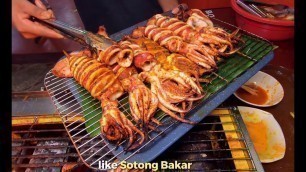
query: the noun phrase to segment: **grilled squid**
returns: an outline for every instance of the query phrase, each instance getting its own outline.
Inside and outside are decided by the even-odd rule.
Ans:
[[[167,17],[160,14],[155,15],[148,21],[147,25],[155,25],[162,28],[168,29],[174,33],[177,36],[181,37],[185,41],[189,43],[198,45],[202,47],[206,51],[206,55],[210,56],[214,56],[219,55],[227,56],[234,53],[240,49],[238,48],[234,48],[234,44],[238,44],[240,40],[236,36],[239,30],[237,30],[232,33],[231,34],[220,28],[214,27],[212,21],[201,11],[196,9],[192,9],[185,13],[187,13],[188,18],[186,22],[184,22],[176,18]]]
[[[137,76],[142,80],[151,84],[151,92],[157,96],[159,102],[158,106],[167,114],[173,118],[182,122],[193,124],[194,123],[183,118],[179,117],[174,113],[172,111],[178,112],[184,114],[190,110],[193,101],[197,100],[202,98],[202,90],[200,86],[187,74],[178,70],[167,70],[162,67],[162,63],[159,58],[156,58],[156,54],[163,54],[158,50],[154,52],[152,49],[148,51],[135,42],[132,38],[126,37],[125,44],[129,45],[136,52],[140,52],[144,54],[141,57],[141,59],[134,58],[134,64],[139,68],[144,70]],[[145,58],[154,58],[154,63],[150,63],[150,68],[144,67],[140,65],[143,64],[137,60],[143,61],[147,59]],[[175,103],[181,103],[185,105],[187,101],[190,106],[181,108],[175,105]],[[161,49],[165,52],[167,50]],[[155,47],[158,48],[158,46]]]
[[[72,77],[83,87],[95,98],[101,101],[101,106],[103,110],[102,117],[100,121],[101,132],[104,137],[108,140],[112,142],[118,143],[122,141],[127,139],[128,141],[126,148],[128,150],[134,149],[143,143],[145,137],[143,132],[138,129],[118,108],[118,103],[117,99],[123,95],[124,89],[119,81],[113,71],[109,69],[105,63],[102,63],[93,58],[90,58],[82,53],[71,55],[66,54],[66,58],[58,62],[52,70],[53,74],[59,77]]]
[[[198,46],[184,42],[182,38],[173,34],[172,31],[162,28],[160,28],[154,25],[150,25],[146,27],[145,28],[145,29],[138,28],[138,32],[143,31],[145,36],[150,39],[157,42],[162,46],[166,47],[170,52],[177,53],[183,55],[195,63],[209,70],[210,69],[216,67],[216,63],[215,62],[211,57],[207,56],[205,51]]]

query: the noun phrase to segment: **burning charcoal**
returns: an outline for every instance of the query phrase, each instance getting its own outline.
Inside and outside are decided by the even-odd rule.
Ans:
[[[20,150],[18,149],[13,149],[12,152],[12,156],[16,155],[20,153]],[[22,143],[19,142],[15,143],[17,142],[12,142],[12,147],[19,146],[23,145],[22,144]]]
[[[178,142],[172,146],[169,150],[162,154],[158,160],[165,160],[170,162],[176,160],[184,162],[192,162],[190,171],[218,171],[230,169],[233,169],[234,167],[233,161],[228,161],[223,159],[232,158],[230,151],[223,151],[229,149],[224,132],[216,132],[219,131],[223,131],[222,125],[219,125],[220,121],[217,116],[208,116],[203,123],[203,125],[199,125],[195,127]]]
[[[212,169],[215,169],[215,167],[212,163],[208,162],[194,162],[191,166],[191,170],[204,171],[208,170],[206,171],[208,171]]]
[[[48,148],[44,149],[44,148],[35,149],[35,150],[33,153],[33,155],[46,155],[63,154],[67,153],[67,148],[65,147],[61,148]],[[64,160],[64,158],[53,158],[49,157],[51,158],[32,158],[29,163],[30,164],[37,164],[52,163],[63,162]],[[62,141],[41,141],[43,142],[38,142],[37,146],[68,146],[68,142]],[[61,171],[61,167],[49,167],[47,168],[39,168],[34,170],[29,168],[27,168],[25,172],[59,172]]]
[[[21,153],[21,149],[16,149],[18,148],[14,149],[15,146],[20,146],[23,144],[20,142],[12,142],[12,156],[13,156],[17,155]],[[11,163],[15,163],[17,160],[17,158],[13,158],[12,160],[14,161]]]
[[[80,149],[80,152],[84,152],[86,151],[85,155],[88,154],[88,156],[92,156],[90,155],[95,154],[97,156],[101,156],[106,154],[111,155],[112,155],[112,154],[107,147],[106,148],[104,143],[99,143],[99,146],[95,146],[91,149],[87,151],[88,147],[90,147],[94,145],[96,145],[96,143],[100,140],[93,139],[95,140],[93,140],[88,143],[85,142],[89,141],[85,139],[81,141],[80,145],[84,145],[82,144],[86,143],[86,148],[85,146]],[[102,150],[101,147],[104,147]]]

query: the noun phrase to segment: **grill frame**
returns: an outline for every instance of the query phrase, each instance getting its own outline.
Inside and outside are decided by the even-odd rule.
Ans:
[[[63,101],[69,100],[69,99],[75,97],[70,95],[62,95],[56,98],[59,94],[59,93],[54,94],[55,91],[52,89],[58,90],[59,83],[61,83],[63,79],[66,83],[68,80],[68,86],[73,82],[76,86],[76,82],[71,78],[63,78],[56,80],[56,78],[51,79],[49,78],[53,76],[50,70],[46,75],[45,80],[45,86],[55,106],[62,118],[64,125],[71,140],[82,160],[88,167],[96,169],[98,167],[93,165],[106,156],[112,153],[116,155],[108,160],[113,162],[117,156],[122,160],[127,160],[131,161],[140,160],[140,157],[144,158],[145,162],[153,160],[157,156],[167,148],[160,149],[158,150],[154,149],[150,150],[159,152],[154,154],[150,153],[146,154],[139,153],[140,150],[144,148],[148,144],[152,142],[151,140],[142,146],[137,150],[131,153],[126,153],[129,155],[119,156],[124,153],[121,147],[117,148],[107,143],[106,146],[98,150],[99,153],[102,149],[106,149],[110,151],[108,151],[97,159],[90,161],[92,157],[96,155],[96,153],[89,157],[83,157],[83,153],[89,152],[89,149],[82,152],[81,153],[80,149],[89,142],[86,141],[81,144],[77,143],[90,134],[89,132],[80,138],[76,139],[74,138],[75,134],[71,134],[72,132],[70,128],[73,124],[66,124],[66,116],[71,114],[64,113],[67,109],[61,111],[61,108],[69,104],[74,101],[75,103],[67,107],[69,108],[74,107],[79,103],[78,98],[75,98],[58,106],[60,104],[58,100],[64,97]],[[252,61],[256,61],[248,70],[243,73],[232,82],[228,84],[226,88],[223,88],[217,92],[212,95],[208,95],[211,96],[203,102],[198,103],[189,113],[189,119],[196,121],[200,121],[228,97],[243,84],[270,61],[271,61],[274,55],[273,50],[264,57],[258,61],[248,56],[244,56]],[[166,120],[170,120],[170,125],[162,129],[162,133],[169,132],[168,131],[171,127],[171,132],[179,132],[181,136],[171,137],[168,133],[161,139],[158,141],[161,142],[168,147],[181,137],[184,134],[190,130],[192,126],[186,124],[182,124],[178,125],[178,122],[174,121],[171,122],[171,119],[167,118]],[[143,26],[146,21],[145,21],[131,27],[111,36],[112,39],[117,40],[128,33],[132,30],[139,26]],[[270,42],[252,34],[243,31],[244,34],[250,35],[257,39],[267,42],[272,46]],[[88,140],[91,141],[99,137],[102,139],[94,144],[94,146],[104,142],[105,140],[98,135]],[[232,25],[228,24],[217,19],[213,19],[227,25],[231,27],[236,27]],[[70,90],[74,96],[73,92],[78,89],[67,88]],[[161,132],[153,137],[153,140],[160,136]],[[122,112],[127,113],[130,110],[126,109]],[[85,89],[81,93],[85,95],[90,93],[83,92]],[[55,87],[51,88],[49,87],[55,84]],[[94,104],[99,104],[97,100]],[[120,106],[125,106],[125,104],[120,104]],[[80,109],[79,104],[76,109]],[[123,142],[118,145],[125,144]],[[216,79],[219,76],[215,75]],[[78,113],[74,114],[78,116]],[[197,117],[199,114],[201,117]],[[126,99],[127,97],[122,98]],[[87,97],[91,97],[90,95]]]
[[[257,154],[252,141],[247,131],[247,129],[245,123],[243,121],[242,116],[241,116],[239,111],[237,107],[235,107],[231,110],[234,112],[234,115],[238,123],[239,128],[240,128],[244,135],[245,141],[246,146],[249,147],[249,152],[251,155],[255,160],[253,161],[254,165],[257,169],[259,171],[264,171],[263,167],[259,158]]]
[[[171,162],[171,157],[175,157],[175,160],[180,161],[198,163],[202,163],[202,165],[208,165],[213,163],[222,165],[206,171],[264,171],[261,163],[256,153],[253,145],[250,139],[242,118],[237,107],[229,107],[225,108],[218,108],[213,111],[193,129],[175,144],[184,145],[192,144],[191,147],[197,147],[193,144],[205,143],[211,146],[213,141],[218,142],[221,146],[215,149],[211,148],[205,149],[189,150],[184,147],[183,151],[177,151],[177,145],[174,145],[153,162],[159,163],[162,160]],[[29,168],[30,169],[48,168],[49,169],[53,167],[63,168],[63,165],[73,164],[82,167],[82,162],[78,157],[78,161],[67,160],[72,157],[76,159],[78,156],[69,138],[65,136],[66,132],[60,120],[60,116],[45,115],[38,116],[18,117],[13,117],[13,121],[17,118],[21,118],[21,120],[26,120],[26,122],[20,122],[22,126],[27,126],[19,129],[20,125],[13,125],[12,133],[17,134],[23,134],[34,133],[29,139],[28,137],[19,139],[13,138],[12,143],[23,141],[52,140],[61,140],[67,141],[68,144],[64,146],[37,146],[37,142],[35,146],[12,146],[13,151],[19,150],[23,151],[29,149],[52,149],[63,148],[70,149],[64,154],[47,154],[42,157],[25,154],[22,156],[18,155],[12,156],[12,160],[17,159],[29,159],[33,158],[37,159],[52,158],[64,158],[63,162],[57,163],[48,163],[30,164],[19,161],[19,163],[13,163],[12,168],[18,171]],[[203,153],[209,155],[201,159],[185,159],[181,155],[192,154],[200,154]],[[195,139],[193,134],[202,134],[204,133],[210,133],[214,134],[214,138],[209,138],[205,140],[196,138]],[[55,132],[57,137],[41,136],[34,134],[44,133],[48,132]],[[220,157],[211,157],[209,156],[217,152],[229,154],[233,156],[228,156],[216,155]],[[241,144],[239,148],[233,148],[229,146],[231,141]],[[246,153],[243,157],[234,157],[233,154],[240,151]],[[232,135],[242,133],[237,138],[229,137],[225,134],[232,133]],[[224,129],[225,125],[238,128],[232,130]],[[40,119],[47,119],[48,123],[44,122],[40,122]],[[50,127],[44,127],[41,129],[38,125],[43,126],[50,125]],[[226,137],[215,137],[221,134]],[[193,169],[190,171],[202,171],[199,169],[197,170]],[[244,161],[244,165],[241,166],[241,161]],[[222,147],[222,145],[227,145],[227,147]],[[247,163],[249,168],[245,168]],[[236,160],[240,163],[235,163]],[[215,120],[209,120],[209,118],[213,119]]]

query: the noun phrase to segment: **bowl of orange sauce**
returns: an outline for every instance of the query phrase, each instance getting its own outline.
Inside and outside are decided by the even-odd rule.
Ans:
[[[257,91],[257,95],[250,94],[250,93],[241,88],[238,89],[234,94],[237,98],[246,103],[254,106],[263,107],[268,107],[273,106],[279,103],[283,99],[284,95],[284,90],[280,82],[270,75],[261,71],[257,73],[250,79],[244,84],[247,85],[255,85],[257,86],[253,87]]]

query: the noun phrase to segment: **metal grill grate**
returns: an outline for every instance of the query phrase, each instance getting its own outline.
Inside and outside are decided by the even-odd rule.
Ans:
[[[79,157],[74,147],[69,138],[65,129],[61,123],[48,123],[40,124],[38,119],[47,121],[50,120],[48,117],[43,117],[35,116],[34,118],[24,117],[18,117],[17,121],[19,120],[20,125],[13,125],[12,130],[12,171],[20,172],[43,171],[47,171],[60,172],[64,165],[72,165],[83,164]]]
[[[151,133],[149,140],[137,150],[132,152],[126,153],[122,149],[113,154],[113,153],[117,148],[111,145],[99,135],[100,130],[99,121],[101,113],[100,103],[92,98],[90,94],[71,78],[58,78],[49,71],[46,75],[45,80],[45,85],[49,94],[51,97],[62,119],[64,125],[72,142],[75,147],[77,152],[84,163],[89,167],[94,168],[98,168],[98,161],[102,160],[110,162],[114,161],[121,155],[126,154],[122,160],[128,160],[136,154],[153,144],[163,135],[169,131],[179,123],[172,120],[164,115],[159,115],[161,121],[161,117],[164,122],[170,125],[158,128],[162,131],[159,133]],[[203,77],[211,80],[210,83],[203,85],[204,90],[208,90],[204,99],[195,103],[194,108],[188,115],[191,116],[195,109],[203,106],[211,98],[216,95],[226,87],[229,83],[234,82],[236,78],[240,76],[258,62],[264,57],[271,52],[273,48],[272,44],[260,38],[254,36],[244,31],[241,31],[242,36],[246,41],[245,47],[237,54],[233,55],[233,57],[225,60],[219,64],[219,69],[216,73],[212,73]],[[130,116],[129,107],[127,100],[127,95],[120,100],[120,110],[128,116]],[[82,114],[86,121],[80,123],[77,121],[70,123],[67,122],[73,117],[78,115]],[[227,25],[226,28],[232,28],[229,30],[233,30],[232,25]],[[87,126],[87,121],[95,121],[88,125]],[[124,140],[119,146],[124,144]],[[224,23],[220,23],[219,25],[224,25]]]
[[[115,161],[118,154],[114,156],[111,152],[116,148],[110,149],[108,147],[109,143],[106,143],[104,139],[99,134],[91,138],[91,132],[87,133],[85,130],[92,126],[85,126],[86,121],[79,123],[78,121],[70,122],[69,123],[70,119],[80,114],[84,113],[87,109],[82,110],[82,107],[78,104],[74,94],[70,91],[74,92],[76,90],[81,89],[82,91],[78,93],[83,95],[83,99],[91,99],[88,104],[93,107],[98,106],[93,109],[98,112],[91,117],[86,120],[89,120],[101,116],[100,102],[92,98],[91,95],[72,79],[60,78],[55,77],[50,71],[46,76],[46,80],[50,79],[49,82],[55,83],[62,82],[62,83],[55,86],[51,90],[56,89],[52,92],[49,92],[63,120],[64,125],[67,130],[70,137],[84,163],[90,167],[97,168],[98,160],[106,160],[109,162]],[[129,97],[125,97],[120,100],[119,107],[123,113],[124,113],[130,118],[132,118],[128,107],[127,98]],[[165,131],[175,124],[177,122],[171,122],[171,124],[164,129],[165,130],[149,140],[153,141]],[[82,115],[86,119],[87,115],[93,112],[92,110],[88,113]],[[48,81],[46,87],[49,91],[52,84],[48,85]],[[151,142],[149,141],[142,146],[139,150]],[[172,119],[168,118],[162,122],[168,122]],[[100,127],[93,129],[92,131],[100,130]],[[123,145],[125,141],[124,141],[118,145]],[[99,120],[97,120],[94,124],[99,123]],[[126,152],[122,151],[119,153],[122,154]],[[73,85],[72,88],[68,86]],[[131,156],[137,152],[135,151]],[[161,120],[160,118],[157,119]]]
[[[175,161],[179,162],[192,163],[190,171],[264,171],[251,143],[248,134],[239,112],[235,106],[231,108],[219,108],[215,110],[189,132],[154,161],[155,162],[166,161],[171,162]],[[13,162],[12,167],[13,171],[28,171],[62,171],[66,166],[72,168],[73,166],[81,168],[83,163],[79,159],[75,149],[67,135],[66,131],[60,121],[60,117],[53,117],[51,121],[49,116],[22,117],[18,117],[22,126],[13,125],[12,133],[14,136],[12,142],[12,158]],[[48,123],[42,123],[38,121],[48,121]],[[74,118],[71,122],[78,120]],[[80,118],[82,122],[85,119]]]
[[[176,161],[179,162],[192,163],[190,171],[257,171],[264,171],[252,144],[237,107],[232,108],[219,108],[215,110],[176,143],[159,157],[156,161],[165,161],[172,162]]]

